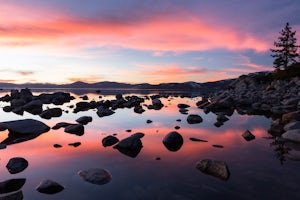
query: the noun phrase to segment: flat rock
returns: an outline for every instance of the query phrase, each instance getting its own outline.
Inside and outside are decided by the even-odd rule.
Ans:
[[[15,158],[11,158],[7,164],[6,167],[8,170],[10,174],[15,174],[21,172],[27,168],[28,166],[28,161],[25,159],[21,157],[13,157]]]
[[[199,139],[197,138],[192,137],[188,139],[192,140],[190,141],[201,142],[209,142],[206,140]]]
[[[242,135],[242,136],[246,141],[250,141],[256,138],[255,137],[249,130],[246,130]]]
[[[54,117],[60,117],[62,114],[62,109],[60,108],[52,108],[48,109],[44,111],[40,114],[40,117],[46,119],[50,119]]]
[[[188,114],[187,121],[189,124],[194,124],[201,123],[203,120],[201,116],[194,114],[190,114],[189,116]]]
[[[108,136],[102,139],[102,144],[104,147],[111,146],[119,142],[119,139],[114,136],[110,136],[112,135]]]
[[[285,131],[296,129],[300,129],[300,121],[294,121],[296,122],[291,122],[285,125],[284,128]]]
[[[229,179],[230,175],[230,173],[226,163],[224,161],[220,161],[208,159],[204,159],[196,163],[196,168],[202,172],[206,174],[211,175],[225,181]]]
[[[96,168],[91,168],[93,169],[84,170],[80,170],[78,173],[78,174],[83,180],[93,184],[101,185],[106,184],[110,182],[112,178],[112,176],[109,171],[108,171],[104,169]]]
[[[63,189],[64,191],[64,187],[58,183],[54,181],[47,179],[42,181],[41,181],[37,187],[36,188],[37,191],[41,193],[50,194],[54,194],[62,191]]]
[[[300,129],[292,129],[294,130],[290,130],[286,131],[283,135],[282,133],[282,138],[287,139],[294,142],[298,142],[299,144],[300,140]]]
[[[77,147],[81,145],[81,142],[75,142],[73,143],[69,143],[68,145],[70,146]]]
[[[0,183],[0,194],[3,194],[13,192],[20,190],[23,186],[25,184],[26,180],[25,178],[20,178],[16,179],[11,179],[1,182]]]
[[[1,130],[5,130],[7,129],[11,132],[22,134],[34,134],[38,135],[46,132],[50,130],[50,128],[42,122],[32,119],[26,119],[22,120],[18,120],[14,121],[2,122],[0,124],[0,128]]]
[[[81,124],[74,124],[70,125],[66,127],[65,127],[64,131],[67,133],[74,134],[80,136],[82,136],[84,133],[84,126]]]
[[[76,118],[76,122],[80,123],[81,124],[85,125],[92,121],[92,117],[90,116],[83,116],[81,117],[77,119]]]
[[[179,132],[173,131],[169,133],[163,138],[163,141],[162,141],[164,145],[168,150],[173,152],[177,151],[182,147],[183,143],[183,137],[178,133]]]

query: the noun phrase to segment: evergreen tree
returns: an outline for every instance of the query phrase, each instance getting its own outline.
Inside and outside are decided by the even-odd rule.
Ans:
[[[299,59],[299,55],[297,52],[298,45],[297,47],[296,44],[297,40],[295,36],[296,32],[297,31],[292,31],[292,27],[287,22],[285,28],[281,30],[280,35],[278,38],[278,40],[274,42],[275,49],[271,49],[272,54],[271,56],[275,58],[274,62],[273,63],[275,68],[279,70],[282,68],[286,69],[289,65],[297,62],[297,59]]]

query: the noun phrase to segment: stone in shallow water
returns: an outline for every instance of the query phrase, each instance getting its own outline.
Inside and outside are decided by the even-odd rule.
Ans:
[[[84,180],[90,183],[100,185],[106,184],[110,182],[112,178],[112,176],[109,171],[105,170],[106,169],[96,168],[91,168],[93,169],[84,170],[80,170],[78,173],[79,176]]]
[[[73,124],[68,126],[66,126],[64,131],[67,133],[74,134],[80,136],[82,136],[84,133],[84,126],[81,124]]]
[[[190,141],[201,142],[209,142],[206,140],[199,139],[197,138],[192,137],[188,139],[192,140]]]
[[[41,193],[50,194],[54,194],[62,191],[63,189],[64,191],[64,187],[58,183],[54,181],[48,179],[44,179],[46,180],[41,181],[37,187],[36,186],[36,190],[40,192]]]
[[[76,122],[77,122],[81,124],[85,125],[92,121],[92,117],[88,116],[83,116],[81,117],[77,119],[76,118]]]
[[[256,138],[255,137],[249,130],[246,130],[242,135],[242,136],[246,141],[250,141]]]
[[[183,138],[178,132],[174,131],[173,131],[169,133],[163,138],[163,143],[166,148],[170,151],[174,152],[179,150],[183,144]]]
[[[204,159],[196,163],[196,168],[202,172],[206,174],[211,175],[225,181],[229,179],[230,175],[230,173],[226,163],[224,161],[220,161],[208,159]]]
[[[194,114],[192,114],[187,117],[187,122],[190,124],[194,124],[201,123],[203,120],[201,116]]]
[[[11,179],[1,182],[0,183],[0,194],[3,194],[13,192],[20,190],[23,186],[25,184],[26,180],[25,178],[21,178],[17,179]]]
[[[144,133],[142,133],[138,132],[122,140],[116,145],[112,148],[114,148],[118,150],[125,155],[129,156],[133,158],[135,158],[140,152],[143,147],[142,142],[140,139],[141,138],[144,136]]]
[[[13,157],[15,158],[11,158],[7,164],[6,167],[11,174],[15,174],[21,172],[27,168],[28,166],[28,161],[25,159],[21,157]]]
[[[110,135],[111,136],[108,136],[102,139],[102,144],[104,147],[111,146],[117,143],[118,142],[119,142],[118,138],[115,137]]]
[[[69,143],[68,145],[70,146],[77,147],[81,145],[81,142],[75,142],[73,143]]]

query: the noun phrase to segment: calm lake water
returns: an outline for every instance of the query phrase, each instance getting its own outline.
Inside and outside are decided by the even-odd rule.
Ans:
[[[7,146],[7,148],[0,151],[0,177],[1,181],[14,178],[26,178],[26,182],[22,189],[24,198],[30,200],[49,199],[53,200],[72,199],[76,200],[97,199],[112,199],[151,200],[158,199],[162,200],[211,199],[300,199],[299,187],[300,179],[300,162],[288,159],[282,162],[280,160],[282,146],[274,145],[274,141],[267,132],[272,120],[262,116],[250,116],[234,113],[224,125],[218,128],[214,126],[216,115],[212,113],[206,114],[194,104],[202,97],[184,98],[171,96],[167,98],[160,98],[165,106],[160,110],[147,110],[142,114],[134,113],[133,109],[117,109],[115,114],[102,118],[98,117],[95,109],[74,114],[69,106],[83,100],[76,94],[72,94],[76,99],[60,107],[66,111],[61,117],[48,120],[43,119],[25,112],[23,116],[4,112],[0,108],[0,122],[6,121],[31,118],[39,120],[52,127],[59,122],[66,122],[75,123],[76,119],[82,116],[91,116],[94,120],[85,126],[85,135],[79,136],[65,133],[63,129],[49,131],[30,141]],[[101,142],[104,137],[114,134],[120,140],[140,131],[146,135],[142,138],[143,148],[136,158],[131,158],[110,147],[103,147]],[[231,173],[229,180],[224,181],[196,170],[196,162],[206,158],[225,161]],[[107,185],[94,185],[84,181],[77,175],[78,171],[90,168],[105,168],[112,174],[112,180]],[[162,140],[166,134],[175,130],[174,126],[181,126],[177,132],[183,136],[184,143],[180,150],[171,153],[163,144]],[[63,185],[65,189],[61,192],[53,195],[41,194],[34,189],[42,179],[51,179]],[[25,157],[28,161],[30,166],[22,172],[11,176],[5,166],[11,157]],[[188,114],[198,114],[203,118],[203,122],[198,124],[188,124],[186,120],[187,116],[180,113],[176,104],[180,103],[191,105]],[[86,93],[90,100],[94,100],[115,99],[115,95],[103,94],[101,99],[97,93]],[[256,136],[255,140],[248,142],[241,136],[245,130],[249,130]],[[289,154],[295,157],[300,157],[299,153],[294,147],[289,150]],[[189,140],[190,136],[209,141],[207,142],[196,142]],[[0,135],[1,142],[7,137],[8,131],[3,131]],[[75,148],[67,144],[81,141],[81,145]],[[53,144],[61,144],[63,148],[54,148]],[[211,145],[221,145],[225,148],[216,148]],[[59,107],[54,105],[44,105],[44,107]],[[146,123],[148,119],[154,121],[150,124]],[[1,102],[1,108],[8,103]],[[146,96],[143,94],[133,94],[140,96]],[[130,133],[125,131],[129,129],[133,131]],[[7,93],[1,92],[0,97]],[[144,104],[151,104],[149,100]],[[158,156],[161,160],[155,160]],[[181,122],[176,121],[181,118]]]

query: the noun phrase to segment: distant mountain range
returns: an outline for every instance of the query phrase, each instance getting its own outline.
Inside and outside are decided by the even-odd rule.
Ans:
[[[224,80],[213,82],[199,83],[195,82],[173,83],[150,84],[146,83],[138,84],[131,84],[115,82],[111,82],[107,81],[95,83],[87,83],[79,81],[69,84],[52,84],[30,83],[20,84],[4,83],[0,83],[0,88],[5,89],[18,89],[22,88],[39,89],[78,89],[93,89],[97,90],[110,89],[124,89],[129,90],[127,89],[138,90],[174,90],[193,91],[197,90],[214,91],[222,88],[227,85],[233,81],[233,79]]]

